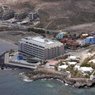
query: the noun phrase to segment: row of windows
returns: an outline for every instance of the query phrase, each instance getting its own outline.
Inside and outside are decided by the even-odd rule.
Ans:
[[[40,52],[43,53],[43,51],[35,50],[37,49],[32,49],[25,47],[21,48],[25,50],[26,51],[30,51],[28,52],[34,53],[32,52],[36,53]]]
[[[30,45],[39,47],[44,48],[44,47],[34,44],[27,42],[26,43]]]
[[[42,56],[43,58],[44,51],[41,50],[41,51],[29,48],[25,47],[27,46],[22,45],[22,51],[23,51],[32,55]]]
[[[23,47],[24,49],[29,51],[32,52],[38,52],[45,53],[43,52],[45,51],[41,50],[34,48],[30,49],[32,48]]]
[[[35,49],[35,48],[39,50],[44,50],[44,49],[37,47],[24,44],[21,44],[25,46],[23,47],[32,48],[30,49]]]
[[[49,58],[57,57],[58,56],[62,54],[61,49],[60,51],[60,47],[55,47],[57,48],[47,49],[47,55],[45,55]]]
[[[44,59],[44,52],[40,51],[42,52],[38,51],[33,51],[35,50],[31,51],[31,49],[26,47],[25,45],[21,45],[20,47],[22,52],[24,52],[33,56],[37,57],[41,59]]]

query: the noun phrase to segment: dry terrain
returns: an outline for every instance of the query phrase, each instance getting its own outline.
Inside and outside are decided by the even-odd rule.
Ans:
[[[1,3],[9,5],[11,8],[17,10],[15,11],[20,11],[35,10],[39,12],[41,20],[41,24],[37,27],[44,27],[50,29],[64,29],[66,27],[72,26],[80,24],[86,24],[95,22],[95,0],[0,0]]]

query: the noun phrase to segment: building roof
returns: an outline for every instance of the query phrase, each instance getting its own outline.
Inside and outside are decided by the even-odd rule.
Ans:
[[[62,65],[57,67],[60,69],[65,69],[69,66],[67,65]]]
[[[95,38],[93,36],[89,36],[89,37],[86,38],[88,39]]]
[[[61,42],[54,40],[50,40],[52,39],[45,38],[42,36],[38,36],[34,37],[26,37],[20,40],[22,41],[19,42],[25,42],[26,44],[26,42],[30,44],[33,44],[41,46],[47,48],[49,48],[58,46],[62,46],[63,44]]]
[[[94,70],[90,67],[80,67],[80,71],[85,72],[92,72]]]
[[[74,60],[78,59],[77,58],[76,56],[69,56],[69,59]]]
[[[78,63],[76,62],[68,62],[69,65],[76,65]]]
[[[84,39],[84,40],[86,44],[94,44],[95,42],[95,37],[91,36],[88,37]]]
[[[32,39],[41,43],[52,44],[54,43],[54,41],[47,39],[46,39],[42,37],[39,36],[37,37],[32,38]]]

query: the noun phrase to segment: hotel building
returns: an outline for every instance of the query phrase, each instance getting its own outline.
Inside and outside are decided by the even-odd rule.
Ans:
[[[50,59],[57,57],[64,54],[64,45],[60,42],[55,40],[51,40],[43,37],[41,36],[37,36],[35,37],[27,37],[23,38],[19,41],[19,45],[17,46],[19,46],[19,50],[20,52],[25,54],[28,55],[33,56],[39,58],[43,60]]]

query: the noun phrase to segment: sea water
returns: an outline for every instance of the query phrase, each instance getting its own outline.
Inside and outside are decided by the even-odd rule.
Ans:
[[[95,95],[95,88],[93,87],[94,88],[81,89],[75,88],[68,86],[67,86],[59,81],[55,80],[41,80],[26,82],[28,81],[22,81],[24,80],[20,77],[19,73],[23,72],[23,71],[18,69],[16,70],[12,70],[8,69],[10,70],[0,70],[0,95]]]

